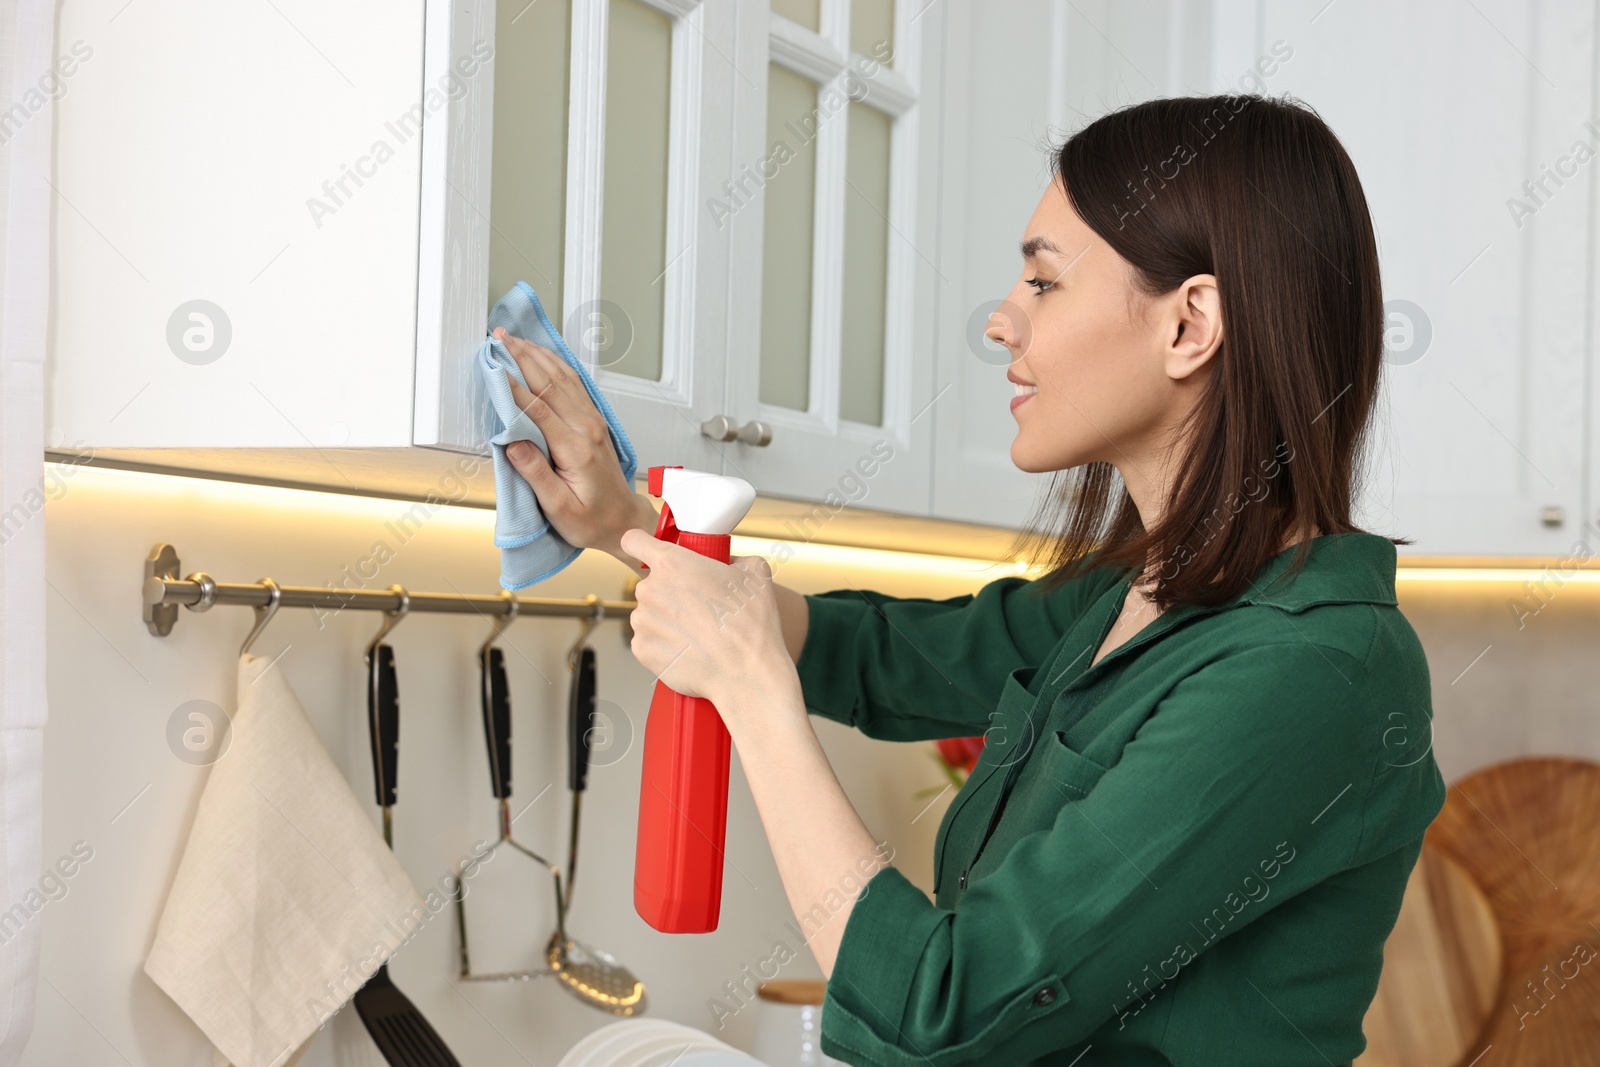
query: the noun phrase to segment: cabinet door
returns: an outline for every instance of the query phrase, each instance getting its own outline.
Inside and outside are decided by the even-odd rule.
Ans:
[[[447,135],[451,153],[466,152],[424,194],[447,234],[423,260],[434,264],[440,315],[438,354],[424,357],[420,334],[417,442],[482,452],[493,419],[472,359],[483,336],[487,310],[516,280],[531,284],[574,353],[586,362],[629,434],[643,467],[664,462],[720,472],[720,453],[700,433],[699,422],[722,408],[727,239],[703,205],[730,166],[726,102],[733,91],[733,0],[545,0],[537,6],[502,2],[497,12],[459,4],[446,56],[467,53],[492,20],[496,67],[492,110],[462,101],[463,122],[478,132]],[[438,402],[425,406],[425,378]]]
[[[417,178],[423,117],[422,0],[231,5],[185,0],[111,8],[75,1],[59,5],[59,53],[74,62],[55,102],[52,310],[48,345],[48,441],[55,447],[277,447],[301,450],[405,446],[411,440],[412,360],[416,323]]]
[[[1005,378],[1011,354],[983,337],[991,313],[997,312],[1023,266],[1018,247],[1027,223],[1052,174],[1048,146],[1110,109],[1160,95],[1205,92],[1208,63],[1203,28],[1211,5],[1163,0],[1086,0],[1075,4],[1030,0],[996,4],[956,0],[940,5],[949,19],[941,235],[938,370],[941,399],[933,411],[937,429],[932,510],[939,517],[1020,527],[1049,477],[1020,472],[1009,455],[1017,424],[1008,407],[1015,388]]]
[[[573,64],[573,133],[569,148],[565,318],[571,342],[599,369],[596,376],[640,454],[640,478],[648,465],[672,464],[721,473],[720,455],[698,426],[719,408],[725,372],[728,240],[705,207],[731,166],[727,101],[735,91],[736,73],[728,61],[734,42],[735,0],[582,0],[575,5]]]
[[[1319,110],[1345,144],[1360,174],[1378,232],[1391,350],[1374,427],[1372,483],[1356,519],[1377,531],[1416,538],[1413,554],[1562,554],[1575,541],[1584,507],[1585,323],[1595,284],[1588,260],[1597,137],[1593,94],[1594,4],[1574,2],[1385,3],[1374,0],[1261,3],[1262,43],[1285,40],[1294,51],[1270,82],[1271,92],[1289,91]]]
[[[731,234],[733,255],[728,298],[729,346],[726,403],[718,412],[753,435],[762,424],[771,437],[723,444],[726,473],[741,475],[772,496],[925,515],[929,498],[935,305],[940,284],[936,235],[942,11],[902,0],[776,0],[741,5],[733,101],[735,150],[729,178],[704,207],[719,231]]]

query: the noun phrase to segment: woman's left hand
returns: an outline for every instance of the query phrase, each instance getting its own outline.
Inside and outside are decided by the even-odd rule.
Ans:
[[[631,625],[634,632],[630,647],[637,660],[676,692],[713,700],[726,721],[743,701],[735,698],[743,691],[771,692],[773,687],[799,684],[785,644],[769,564],[760,556],[735,556],[725,565],[676,544],[659,540],[643,529],[635,528],[623,532],[620,548],[650,568],[635,587]]]

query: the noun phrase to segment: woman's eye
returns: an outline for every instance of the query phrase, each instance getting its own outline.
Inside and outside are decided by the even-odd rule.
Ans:
[[[1040,293],[1046,292],[1054,286],[1054,282],[1047,281],[1037,278],[1032,278],[1026,279],[1026,283],[1034,287]]]

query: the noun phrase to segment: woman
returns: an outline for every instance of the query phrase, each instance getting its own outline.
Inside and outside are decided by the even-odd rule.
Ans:
[[[1012,352],[1017,467],[1055,473],[1063,514],[1046,578],[1005,577],[970,595],[939,601],[846,590],[803,596],[773,582],[758,556],[735,560],[755,593],[726,615],[727,567],[652,538],[655,512],[623,482],[601,420],[580,385],[548,352],[513,346],[539,398],[519,396],[549,439],[555,471],[531,447],[519,467],[562,536],[650,568],[637,590],[632,652],[677,691],[712,698],[730,728],[791,904],[827,980],[822,1050],[854,1064],[1077,1063],[1103,1065],[1346,1065],[1365,1048],[1361,1025],[1420,842],[1446,793],[1431,752],[1429,667],[1394,597],[1396,542],[1351,525],[1351,494],[1382,362],[1382,301],[1373,229],[1351,160],[1309,108],[1258,96],[1156,100],[1103,116],[1066,141],[1021,243],[1025,270],[987,334]],[[809,711],[894,741],[985,734],[984,754],[939,829],[933,903],[891,866],[841,790],[808,722]]]

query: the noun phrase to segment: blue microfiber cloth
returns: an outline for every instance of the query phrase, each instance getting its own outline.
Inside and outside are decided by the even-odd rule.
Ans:
[[[550,321],[532,287],[520,280],[493,308],[488,317],[489,334],[478,352],[478,364],[494,410],[496,432],[490,437],[496,486],[496,511],[494,544],[502,550],[501,586],[507,590],[519,590],[542,581],[563,570],[582,550],[565,541],[546,520],[532,488],[506,457],[505,446],[520,439],[533,442],[549,461],[550,451],[543,433],[529,416],[516,405],[506,371],[525,389],[528,384],[511,352],[491,334],[496,327],[503,327],[508,335],[521,338],[554,351],[577,372],[594,403],[607,422],[625,481],[632,486],[638,461],[631,442],[583,363],[576,358]]]

